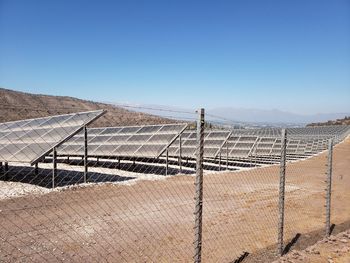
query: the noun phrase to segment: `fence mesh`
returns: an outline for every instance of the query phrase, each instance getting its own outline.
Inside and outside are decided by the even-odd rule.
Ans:
[[[333,151],[333,164],[332,187],[331,210],[331,224],[339,225],[345,222],[350,226],[350,217],[349,219],[350,211],[350,204],[349,206],[350,194],[349,188],[350,184],[350,152],[350,138],[348,137],[342,142],[334,146]]]
[[[228,120],[208,114],[203,129],[203,157],[199,158],[198,121],[198,112],[181,112],[181,118],[172,111],[162,110],[162,118],[140,114],[138,120],[125,118],[125,111],[113,112],[118,124],[114,127],[104,121],[97,125],[93,122],[103,113],[99,111],[85,112],[55,116],[51,112],[17,107],[17,111],[25,111],[21,115],[45,118],[0,123],[0,239],[0,262],[20,262],[24,261],[47,262],[66,261],[81,262],[188,262],[200,259],[204,262],[232,262],[244,257],[247,262],[257,259],[267,262],[278,256],[279,191],[281,175],[282,133],[280,128],[260,129],[233,129]],[[349,127],[320,129],[287,129],[287,138],[284,211],[284,250],[297,234],[308,235],[314,231],[324,230],[325,224],[327,144],[329,138],[335,138],[333,158],[333,178],[331,208],[331,224],[341,224],[349,220],[350,208],[348,204],[350,180],[349,167],[349,138],[345,139]],[[197,183],[199,164],[203,169],[203,184],[200,188],[204,196],[199,196]],[[201,258],[195,255],[201,245]],[[198,204],[203,206],[202,214],[198,209]],[[199,243],[198,236],[199,231],[202,238]]]
[[[289,157],[286,169],[285,217],[285,239],[286,243],[292,242],[301,234],[305,235],[313,231],[324,229],[326,217],[325,216],[326,192],[327,166],[327,151],[322,152],[320,148],[320,152],[315,155],[308,156],[304,156],[300,159],[294,155]],[[286,139],[291,146],[296,141],[293,139]]]

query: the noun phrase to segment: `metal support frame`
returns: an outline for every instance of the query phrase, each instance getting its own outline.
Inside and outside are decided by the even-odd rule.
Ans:
[[[55,179],[57,175],[57,151],[55,146],[52,151],[53,151],[53,164],[52,179],[52,188],[55,188]]]
[[[165,174],[167,177],[168,173],[169,165],[168,167],[169,161],[169,152],[167,147],[166,152],[166,169]]]
[[[34,172],[35,175],[38,175],[38,163],[35,163]]]
[[[228,157],[228,145],[226,142],[226,170],[228,170],[228,165],[229,167],[228,162],[229,158]]]
[[[178,159],[179,157],[178,162],[180,172],[182,172],[182,138],[180,133],[179,138],[179,154]]]
[[[9,169],[8,162],[5,162],[4,165],[4,180],[8,180],[8,173]]]
[[[118,157],[118,169],[120,169],[120,157]]]
[[[204,123],[205,125],[204,116],[204,109],[200,109],[199,114],[199,118],[197,124],[197,143],[196,166],[195,190],[195,229],[194,227],[195,233],[195,239],[194,243],[195,247],[194,262],[198,263],[201,262],[202,240],[202,226],[203,192],[203,165],[204,143]]]
[[[282,129],[281,151],[280,172],[279,193],[279,206],[278,204],[279,209],[278,220],[278,255],[282,257],[283,251],[283,245],[284,223],[284,213],[285,191],[285,183],[286,161],[286,154],[287,136],[286,129]]]
[[[221,157],[221,152],[220,150],[219,157],[219,171],[221,171],[221,159],[222,155]]]
[[[84,158],[83,156],[84,160],[84,183],[86,183],[88,178],[87,179],[88,173],[88,143],[87,132],[87,128],[88,127],[84,126]]]
[[[332,172],[333,152],[333,140],[329,138],[328,149],[328,153],[327,172],[327,177],[326,184],[327,182],[326,193],[326,217],[325,234],[327,238],[330,235],[331,229],[331,221],[330,223],[331,215],[331,199],[332,179]]]

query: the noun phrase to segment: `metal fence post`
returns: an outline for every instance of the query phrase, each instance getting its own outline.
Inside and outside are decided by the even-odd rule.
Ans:
[[[199,112],[199,118],[197,122],[197,140],[196,163],[196,167],[195,190],[195,239],[194,243],[195,247],[194,262],[198,263],[201,262],[202,238],[202,219],[203,197],[203,164],[204,142],[204,109],[202,108]]]
[[[57,174],[57,152],[56,148],[53,148],[53,164],[52,179],[52,187],[54,190],[55,186],[55,178]]]
[[[326,226],[325,232],[327,238],[330,234],[330,227],[331,207],[331,198],[332,178],[332,169],[333,141],[332,139],[329,139],[328,148],[328,154],[327,173],[327,179],[326,184],[327,182],[326,195]]]
[[[87,181],[88,167],[88,145],[87,132],[87,128],[88,127],[84,126],[84,183],[88,182]]]
[[[283,252],[283,245],[284,223],[284,212],[285,190],[285,182],[286,160],[286,150],[287,134],[285,129],[282,129],[281,153],[280,168],[280,172],[279,193],[279,204],[278,225],[278,255],[282,256]]]

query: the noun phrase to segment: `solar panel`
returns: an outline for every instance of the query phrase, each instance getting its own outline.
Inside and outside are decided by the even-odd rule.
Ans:
[[[93,111],[69,114],[40,118],[1,123],[0,128],[0,161],[5,162],[21,162],[33,164],[51,151],[53,147],[55,147],[59,145],[79,131],[86,125],[87,125],[102,115],[104,112],[102,109],[97,111]]]
[[[227,139],[230,135],[232,131],[224,130],[207,130],[204,135],[204,157],[211,158],[215,158],[219,154],[222,147]],[[197,145],[197,135],[196,131],[193,130],[189,131],[185,131],[181,136],[181,156],[185,157],[194,158],[196,153]],[[180,156],[180,137],[169,147],[169,155],[174,156]]]
[[[88,156],[108,157],[145,157],[158,158],[186,128],[187,124],[179,123],[181,124],[152,125],[138,126],[109,127],[97,130],[96,128],[87,128]],[[82,156],[84,153],[84,133],[80,133],[73,137],[60,147],[57,150],[59,155]]]

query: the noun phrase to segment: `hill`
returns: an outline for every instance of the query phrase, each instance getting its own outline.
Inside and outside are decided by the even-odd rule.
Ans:
[[[350,116],[346,116],[345,118],[333,120],[330,120],[326,122],[312,123],[311,123],[306,126],[310,127],[315,126],[319,126],[336,125],[350,125]]]
[[[0,123],[3,122],[12,121],[30,118],[43,117],[53,115],[65,114],[69,113],[102,109],[108,110],[106,114],[93,123],[93,127],[100,127],[126,125],[156,124],[165,123],[172,123],[175,121],[149,114],[133,111],[105,103],[100,103],[64,96],[56,96],[33,94],[21,92],[0,88]]]

